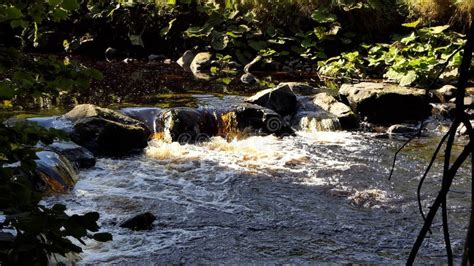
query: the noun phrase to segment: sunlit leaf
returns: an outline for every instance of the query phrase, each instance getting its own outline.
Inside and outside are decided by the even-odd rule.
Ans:
[[[422,21],[421,18],[417,20],[412,22],[402,24],[402,26],[410,28],[416,28],[421,22]]]

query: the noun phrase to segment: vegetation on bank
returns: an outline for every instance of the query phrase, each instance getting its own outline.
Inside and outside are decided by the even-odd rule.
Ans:
[[[405,86],[412,85],[429,87],[434,79],[446,83],[460,64],[461,48],[464,43],[464,21],[470,21],[474,1],[356,0],[226,1],[158,0],[154,1],[72,0],[5,0],[0,5],[0,108],[27,107],[29,103],[43,97],[56,98],[70,90],[79,91],[89,88],[92,80],[101,78],[103,74],[71,61],[69,54],[83,54],[103,59],[108,48],[114,48],[114,56],[146,58],[150,54],[159,54],[178,59],[186,50],[211,51],[221,67],[232,61],[243,66],[260,56],[268,63],[276,62],[286,66],[296,61],[325,78],[382,78]],[[65,206],[59,204],[50,208],[40,205],[42,193],[36,190],[35,154],[37,141],[48,143],[63,136],[57,132],[21,125],[12,128],[0,123],[0,244],[0,263],[44,264],[54,255],[81,251],[80,247],[70,241],[71,236],[82,243],[86,237],[102,241],[112,239],[108,234],[96,233],[98,213],[67,216]],[[38,57],[34,53],[54,54],[54,57]]]
[[[66,256],[66,254],[83,252],[78,243],[84,244],[84,240],[89,238],[99,241],[111,241],[111,235],[107,233],[97,233],[99,214],[95,212],[70,215],[66,213],[66,206],[59,204],[49,207],[45,206],[40,202],[44,194],[41,177],[36,168],[36,153],[40,150],[36,144],[41,143],[47,145],[58,139],[66,138],[64,133],[53,130],[46,130],[36,126],[21,124],[10,126],[0,123],[0,265],[45,265],[59,259],[58,255]],[[23,44],[17,45],[7,42],[16,38],[15,36],[3,37],[0,46],[0,108],[11,108],[13,104],[23,103],[25,105],[43,96],[55,96],[68,89],[75,88],[86,88],[92,78],[100,78],[100,73],[72,63],[67,60],[58,60],[54,58],[39,59],[27,56],[21,51]],[[59,11],[51,7],[53,1],[49,1],[49,6],[42,1],[8,1],[0,5],[0,22],[3,34],[9,35],[3,28],[20,29],[23,34],[32,31],[34,35],[33,42],[38,37],[40,24],[52,21],[62,21],[69,12],[75,9],[75,1],[55,1],[60,7]]]

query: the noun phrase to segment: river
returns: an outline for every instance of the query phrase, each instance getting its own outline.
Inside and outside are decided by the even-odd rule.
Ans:
[[[113,263],[142,264],[213,264],[217,263],[248,264],[360,263],[395,264],[404,263],[422,224],[416,201],[416,187],[440,137],[439,131],[430,130],[424,138],[414,140],[399,156],[392,179],[388,180],[394,153],[403,142],[403,138],[381,138],[371,133],[339,131],[329,132],[300,131],[294,136],[279,138],[272,136],[253,136],[245,139],[228,141],[217,136],[205,143],[184,145],[153,140],[142,154],[119,159],[99,158],[95,167],[79,172],[80,180],[70,194],[47,198],[46,203],[65,202],[72,213],[98,211],[101,215],[102,230],[112,233],[114,240],[106,243],[87,241],[80,264]],[[459,257],[462,252],[470,200],[469,169],[462,169],[455,181],[449,198],[450,226],[454,253]],[[446,262],[440,220],[433,225],[433,235],[426,239],[417,262],[428,263],[441,263]],[[157,217],[152,230],[135,232],[117,225],[127,217],[150,210]],[[423,206],[427,209],[439,189],[441,165],[436,164],[423,189]],[[201,94],[198,99],[207,98]]]

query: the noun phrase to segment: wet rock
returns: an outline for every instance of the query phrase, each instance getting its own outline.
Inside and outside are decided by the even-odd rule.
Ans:
[[[198,110],[186,107],[180,107],[178,108],[173,108],[166,111],[161,114],[159,120],[160,120],[158,132],[162,132],[163,136],[161,137],[166,141],[171,142],[190,143],[199,142],[208,140],[211,136],[216,136],[218,132],[218,124],[215,115],[207,110]]]
[[[120,112],[127,116],[142,122],[146,125],[149,130],[149,131],[154,133],[157,132],[157,121],[156,121],[160,115],[163,111],[163,109],[155,107],[132,107],[130,108],[124,108],[120,110]]]
[[[55,152],[64,156],[72,163],[78,168],[89,168],[94,166],[96,162],[96,159],[92,153],[87,149],[72,142],[62,141],[64,142],[55,142],[52,144],[47,146],[47,149]]]
[[[242,75],[240,79],[243,82],[241,83],[252,85],[257,83],[257,79],[256,78],[253,74],[249,73],[246,73]]]
[[[72,164],[63,156],[52,151],[41,151],[36,153],[37,158],[36,163],[36,170],[39,180],[35,180],[34,184],[36,189],[47,192],[58,193],[67,192],[73,188],[78,179],[77,174]]]
[[[181,66],[185,71],[191,72],[191,70],[190,66],[196,54],[192,51],[190,50],[186,50],[183,55],[177,60],[177,64]]]
[[[226,111],[219,114],[219,135],[225,136],[232,135],[236,133],[253,134],[274,134],[278,136],[290,135],[294,134],[288,122],[273,110],[253,104],[244,103],[232,106]]]
[[[72,132],[73,128],[73,124],[70,120],[66,119],[62,116],[52,116],[48,117],[36,117],[24,119],[20,118],[13,117],[8,119],[4,122],[5,125],[10,126],[14,126],[15,124],[22,123],[32,123],[45,128],[52,128],[66,132]]]
[[[440,88],[435,91],[435,95],[438,97],[441,102],[441,103],[445,103],[455,97],[456,89],[456,87],[452,85],[444,85],[444,86]]]
[[[457,134],[462,136],[466,136],[468,132],[468,131],[464,124],[460,124],[462,125],[459,125],[456,131]],[[470,120],[470,123],[473,128],[474,126],[474,120]]]
[[[403,124],[396,124],[391,126],[387,129],[387,133],[390,135],[395,134],[406,135],[410,135],[417,134],[419,130],[419,128],[413,125]]]
[[[141,150],[146,147],[150,133],[145,124],[139,121],[112,110],[88,104],[76,106],[74,109],[64,115],[64,117],[74,122],[74,128],[70,138],[75,142],[91,151],[94,155],[121,156],[137,151]]]
[[[203,52],[196,54],[196,55],[193,59],[190,65],[190,69],[193,74],[196,78],[203,79],[207,79],[209,78],[209,74],[208,74],[210,69],[211,63],[212,54],[208,52]]]
[[[402,87],[395,85],[380,83],[365,82],[357,84],[346,84],[342,85],[339,91],[341,98],[349,104],[355,112],[366,118],[370,122],[384,125],[389,124],[398,123],[406,121],[418,121],[427,118],[431,113],[431,108],[427,97],[424,90],[420,89]]]
[[[87,118],[96,117],[105,119],[124,124],[131,125],[136,124],[138,121],[125,115],[121,113],[107,108],[103,108],[92,104],[83,104],[75,106],[71,111],[63,115],[65,116],[63,117],[73,122],[76,122],[82,119]]]
[[[353,129],[358,127],[359,123],[357,115],[352,111],[350,107],[338,101],[332,96],[326,93],[320,93],[313,97],[313,103],[319,106],[326,111],[336,116],[339,120],[340,124],[343,129]]]
[[[432,115],[434,116],[438,116],[446,118],[452,118],[454,115],[455,108],[455,104],[453,103],[430,103],[430,104],[432,108]]]
[[[126,220],[120,224],[120,227],[130,229],[134,231],[148,230],[152,229],[152,225],[153,223],[156,219],[155,215],[149,212],[145,212],[147,213],[140,214]]]
[[[291,89],[289,85],[283,84],[276,87],[277,88],[263,90],[250,97],[245,100],[250,103],[259,105],[273,110],[279,114],[285,116],[294,114],[297,108],[297,100],[296,96]]]
[[[167,58],[163,55],[159,54],[160,55],[154,54],[150,54],[148,57],[148,61],[157,61],[164,60]]]
[[[298,95],[313,95],[321,92],[321,89],[317,88],[311,86],[306,83],[298,82],[283,82],[285,83],[281,83],[277,86],[289,86],[290,88],[293,92],[294,93]]]

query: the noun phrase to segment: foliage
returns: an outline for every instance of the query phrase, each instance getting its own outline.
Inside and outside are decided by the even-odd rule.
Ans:
[[[394,36],[394,42],[390,44],[385,43],[370,45],[363,45],[360,52],[344,53],[338,57],[332,58],[320,64],[319,72],[323,75],[332,76],[334,77],[340,75],[353,78],[367,77],[378,78],[384,78],[388,81],[398,83],[402,86],[407,86],[415,84],[422,86],[426,86],[434,79],[438,78],[438,75],[442,70],[444,74],[440,77],[447,77],[450,72],[456,71],[460,63],[461,58],[460,49],[464,42],[462,35],[452,31],[448,31],[449,25],[416,29],[410,34],[403,36]],[[404,24],[405,27],[416,27],[418,22]]]
[[[83,244],[86,237],[100,241],[112,240],[109,233],[93,233],[99,230],[97,223],[99,215],[93,212],[82,215],[67,215],[65,205],[57,204],[52,207],[47,207],[40,204],[42,193],[36,189],[39,179],[35,162],[37,149],[35,145],[40,141],[45,144],[51,143],[55,138],[65,138],[63,133],[20,123],[14,126],[6,126],[3,122],[0,126],[0,264],[42,265],[47,263],[57,254],[64,255],[71,252],[81,253],[81,248],[71,241],[71,237]],[[27,97],[56,96],[62,91],[74,88],[83,88],[88,86],[91,78],[100,78],[101,74],[96,71],[72,63],[67,59],[60,61],[54,58],[26,57],[17,48],[12,46],[3,38],[0,43],[0,108],[8,108],[12,106],[12,101]],[[23,1],[10,0],[0,4],[0,24],[9,26],[23,42],[31,36],[35,46],[39,35],[38,26],[46,21],[60,21],[66,19],[73,10],[80,4],[75,0]]]
[[[84,244],[82,238],[91,238],[101,241],[107,241],[112,236],[101,233],[91,234],[87,232],[97,232],[99,228],[97,222],[99,215],[95,213],[89,213],[82,215],[74,215],[70,216],[65,213],[66,206],[57,204],[50,208],[38,204],[43,194],[34,188],[39,179],[35,170],[36,166],[35,161],[36,157],[34,145],[39,141],[45,144],[49,144],[58,137],[64,138],[64,133],[53,130],[48,130],[30,125],[20,124],[10,127],[0,123],[0,214],[6,218],[0,224],[0,263],[16,263],[32,265],[37,264],[46,264],[52,254],[64,255],[70,252],[81,252],[81,249],[68,238],[72,237]]]

